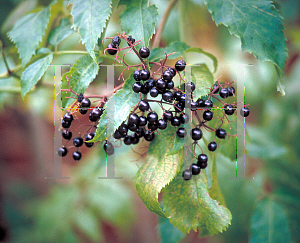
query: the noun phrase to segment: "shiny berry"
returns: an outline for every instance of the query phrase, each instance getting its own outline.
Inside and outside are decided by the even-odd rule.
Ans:
[[[130,138],[131,138],[131,144],[135,144],[134,145],[139,143],[139,138],[135,133],[133,134],[132,134]]]
[[[193,92],[195,90],[195,86],[193,82],[190,82],[186,84],[187,91],[189,92]]]
[[[141,80],[143,80],[144,81],[149,79],[150,77],[150,72],[146,69],[144,69],[140,71],[140,76]]]
[[[107,49],[108,47],[107,52],[111,55],[115,55],[116,54],[118,50],[116,49],[116,45],[115,47],[111,42],[109,45],[108,43]],[[114,48],[115,49],[110,49],[110,48]]]
[[[158,121],[158,127],[161,131],[162,130],[166,129],[167,125],[167,122],[165,120],[161,119],[159,120]]]
[[[197,164],[201,169],[205,169],[207,166],[207,162],[198,162]]]
[[[171,121],[171,125],[174,126],[179,126],[181,123],[180,118],[176,116],[172,118]]]
[[[171,121],[173,117],[173,115],[171,111],[165,111],[163,115],[163,119],[166,121]]]
[[[193,101],[192,100],[190,104],[191,106],[191,110],[194,111],[197,109],[197,102]]]
[[[197,107],[201,108],[205,107],[205,101],[203,99],[199,98],[196,102],[197,103]]]
[[[200,140],[202,137],[202,131],[198,128],[193,128],[191,131],[191,136],[193,140]]]
[[[140,57],[145,58],[149,57],[150,53],[150,50],[146,47],[141,47],[139,51],[139,53]]]
[[[210,100],[205,100],[204,102],[205,108],[208,108],[209,109],[213,107],[213,102]]]
[[[208,121],[212,120],[213,116],[213,112],[209,111],[211,110],[207,110],[205,111],[204,111],[203,115],[203,119],[207,121]]]
[[[183,104],[184,104],[186,99],[185,94],[181,94],[180,99],[179,97],[179,102]]]
[[[222,88],[219,92],[220,97],[224,98],[224,99],[228,97],[229,93],[227,89],[228,88]]]
[[[233,115],[235,110],[233,106],[231,105],[225,105],[224,108],[225,114],[229,115]]]
[[[132,124],[130,123],[128,124],[128,128],[130,131],[134,131],[133,132],[137,130],[138,126],[137,124]]]
[[[174,107],[176,112],[180,112],[183,111],[184,107],[185,106],[181,103],[179,102],[175,104]]]
[[[155,136],[154,132],[153,132],[149,130],[148,129],[145,133],[144,137],[146,141],[150,141],[149,142],[154,140]]]
[[[187,134],[185,128],[178,128],[176,133],[178,134],[176,135],[180,138],[184,138],[186,135]]]
[[[138,93],[142,91],[144,87],[144,85],[140,82],[138,81],[134,83],[132,87],[132,88],[135,93]]]
[[[71,132],[67,130],[63,130],[62,133],[63,138],[67,140],[70,140],[72,137],[72,132]]]
[[[74,118],[73,119],[73,115],[69,113],[65,113],[63,117],[63,120],[67,122],[72,122]]]
[[[79,112],[83,115],[87,113],[88,112],[88,108],[82,108],[80,105],[79,110]]]
[[[217,137],[221,139],[225,139],[225,138],[227,134],[227,133],[224,129],[220,128],[216,130],[215,133]]]
[[[144,136],[145,135],[145,131],[144,128],[140,127],[135,131],[135,134],[140,138]]]
[[[100,118],[103,113],[103,109],[101,108],[95,107],[97,108],[95,108],[90,112],[89,116],[89,120],[93,122],[97,121],[99,118],[100,120]]]
[[[167,91],[162,94],[162,99],[167,102],[171,102],[173,99],[173,93],[171,91]]]
[[[79,147],[83,145],[83,139],[81,137],[77,137],[73,139],[73,144],[75,147]]]
[[[132,44],[136,41],[135,40],[130,34],[127,38],[128,42],[128,46],[130,44]]]
[[[123,138],[122,137],[122,135],[117,129],[113,135],[114,138],[117,139]]]
[[[114,147],[112,143],[108,141],[105,141],[104,145],[103,146],[104,149],[107,155],[112,155],[114,152]]]
[[[131,137],[127,135],[124,139],[125,140],[123,140],[125,145],[131,145],[132,144]]]
[[[141,79],[140,74],[140,70],[135,70],[133,73],[133,77],[136,81],[140,81]]]
[[[62,127],[65,128],[69,128],[71,126],[71,122],[67,122],[63,120],[62,123]]]
[[[58,155],[61,157],[63,157],[67,155],[68,151],[66,147],[60,147],[58,151]]]
[[[189,170],[184,170],[182,174],[183,179],[187,181],[191,179],[192,177],[192,172]]]
[[[168,72],[169,70],[174,78],[176,75],[176,70],[172,68],[169,67],[168,70]]]
[[[163,79],[166,81],[171,81],[173,77],[172,73],[168,70],[167,70],[165,71],[164,71],[163,75]]]
[[[240,111],[241,116],[245,117],[249,116],[250,112],[250,111],[246,106],[244,109],[243,107]]]
[[[211,93],[212,91],[214,95],[215,94],[219,92],[219,87],[218,83],[215,83],[211,89]]]
[[[200,154],[198,157],[198,163],[207,163],[208,159],[207,155],[205,154]]]
[[[166,82],[162,79],[158,79],[156,83],[156,88],[162,91],[166,88]]]
[[[73,154],[73,158],[75,161],[79,161],[81,159],[82,155],[80,151],[74,151]]]
[[[144,86],[145,86],[146,89],[151,90],[151,87],[152,89],[155,85],[155,81],[152,79],[150,79],[146,81]]]
[[[147,120],[152,123],[154,123],[158,121],[158,116],[156,112],[149,112],[147,116]]]
[[[179,117],[180,117],[180,120],[182,124],[184,124],[188,123],[189,119],[189,116],[188,115],[184,113],[184,114],[181,113]]]
[[[120,125],[118,129],[118,130],[123,137],[127,135],[128,130],[128,126],[124,123]]]
[[[145,126],[147,123],[147,118],[144,116],[140,116],[139,119],[139,124],[138,122],[139,126]]]
[[[81,92],[78,96],[77,101],[81,103],[81,102],[84,98],[84,96]]]
[[[171,81],[167,81],[166,85],[166,89],[173,89],[174,87],[174,83],[171,79]]]
[[[216,142],[210,142],[208,145],[208,150],[212,152],[216,150],[217,149],[217,145]]]
[[[235,88],[233,87],[227,87],[228,93],[228,95],[229,97],[234,95],[235,93]]]
[[[86,142],[92,140],[94,137],[94,133],[89,133],[86,135],[85,142],[86,147],[90,147],[89,148],[93,146],[94,144],[94,142]]]
[[[140,101],[138,106],[141,111],[145,111],[149,110],[150,107],[148,101],[144,100],[142,100]]]
[[[159,93],[157,89],[154,87],[152,88],[151,88],[150,92],[150,96],[155,98],[156,97],[157,97]]]
[[[88,108],[90,107],[91,103],[89,99],[88,98],[84,98],[81,102],[81,107]]]
[[[175,65],[175,69],[178,71],[183,71],[185,69],[186,63],[184,60],[178,60]]]
[[[179,101],[182,94],[182,92],[180,91],[175,91],[173,95],[174,99],[177,101]]]
[[[139,116],[137,114],[131,113],[133,114],[130,114],[128,119],[128,123],[133,124],[138,124],[139,122]]]
[[[153,131],[157,130],[158,126],[158,125],[157,121],[156,123],[150,123],[149,121],[148,125],[148,129],[152,131]]]
[[[192,175],[196,175],[200,174],[201,170],[201,168],[195,163],[193,163],[191,167],[192,171]]]
[[[117,47],[120,45],[121,41],[120,37],[119,36],[115,36],[114,38],[113,36],[112,43],[113,45]]]

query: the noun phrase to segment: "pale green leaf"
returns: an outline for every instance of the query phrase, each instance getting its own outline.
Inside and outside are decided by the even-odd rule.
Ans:
[[[74,29],[78,31],[81,36],[83,45],[85,45],[86,49],[90,54],[94,61],[96,61],[96,57],[94,51],[95,46],[109,18],[112,11],[111,8],[111,0],[72,0],[69,2],[73,4],[71,14],[75,20],[73,25]]]
[[[182,164],[184,160],[183,155],[184,157],[183,149],[182,151],[172,155],[168,155],[173,143],[172,137],[174,133],[173,127],[168,126],[165,130],[161,131],[159,135],[156,134],[154,141],[150,143],[147,156],[147,163],[142,166],[137,173],[135,179],[135,183],[137,191],[140,197],[144,203],[150,211],[155,213],[162,217],[166,217],[165,213],[162,210],[158,201],[158,195],[163,188],[170,183],[177,174],[180,169]]]
[[[272,3],[272,1],[256,0],[206,0],[208,9],[211,14],[213,19],[217,25],[223,24],[228,28],[230,33],[242,39],[241,40],[241,49],[252,54],[260,61],[270,61],[280,68],[282,75],[284,70],[287,54],[287,50],[285,41],[286,39],[283,33],[284,25],[283,27],[282,18],[277,10]]]
[[[31,58],[35,53],[35,51],[39,45],[39,43],[42,39],[45,33],[50,16],[50,11],[51,5],[56,3],[56,0],[47,7],[37,12],[30,13],[26,15],[17,21],[12,30],[7,34],[10,39],[15,43],[18,49],[19,56],[22,62],[22,65],[25,66],[29,62]]]
[[[104,108],[109,107],[112,101],[114,104],[114,117],[113,121],[109,121],[107,117],[107,112],[106,108],[101,118],[97,128],[96,134],[93,141],[102,141],[111,135],[107,133],[107,123],[114,122],[114,132],[128,116],[130,111],[140,100],[140,96],[132,91],[132,85],[136,82],[131,75],[127,80],[126,78],[123,88],[119,90],[109,99]]]
[[[70,71],[67,73],[63,75],[61,88],[63,89],[67,89],[69,88],[66,77],[68,77],[72,90],[79,94],[82,88],[82,93],[85,93],[84,92],[89,85],[95,78],[98,73],[99,69],[99,65],[93,61],[93,60],[90,56],[86,55],[79,58],[72,67]],[[74,97],[74,94],[73,94],[69,92],[62,92],[61,94],[62,102],[62,106],[65,107],[69,106],[73,101],[74,103],[74,99],[70,98],[66,99],[66,97]],[[98,61],[98,63],[102,62],[102,58],[100,56],[97,61]]]
[[[53,58],[53,54],[51,53],[45,57],[38,60],[28,66],[23,72],[21,78],[21,93],[23,100],[25,96],[33,87],[34,87],[44,74],[47,69]]]
[[[176,229],[176,227],[171,224],[169,218],[159,217],[159,222],[158,227],[159,235],[161,239],[161,243],[177,243],[181,241],[185,236],[180,230]]]
[[[213,75],[212,74],[206,65],[207,64],[201,64],[198,66],[193,66],[192,69],[192,81],[195,85],[195,91],[193,92],[194,100],[196,100],[201,97],[204,96],[208,95],[208,94],[210,91],[211,90],[207,88],[209,88],[213,85],[214,81]]]
[[[281,242],[290,242],[290,235],[287,217],[284,207],[280,204],[274,200],[270,198],[266,198],[258,202],[255,207],[251,218],[250,231],[250,238],[249,242],[252,243],[276,242],[280,243]]]
[[[172,149],[169,151],[168,155],[172,155],[177,153],[181,150],[183,150],[184,142],[185,140],[181,138],[177,137],[179,136],[173,136],[175,137],[171,140],[175,141],[173,143]]]
[[[201,175],[193,176],[192,180],[186,181],[181,178],[182,171],[178,175],[179,178],[174,179],[163,191],[163,209],[167,217],[169,217],[171,223],[184,233],[192,230],[197,231],[197,227],[199,227],[200,235],[203,236],[216,234],[225,230],[231,222],[232,217],[230,212],[227,208],[211,198],[208,193],[208,188],[206,174],[203,169],[200,174]]]
[[[62,19],[61,20],[59,26],[51,30],[51,31],[48,38],[50,44],[54,46],[56,46],[63,40],[75,32],[71,29],[71,23],[69,19],[68,18],[64,18]]]
[[[158,13],[156,5],[148,5],[148,0],[121,0],[119,5],[125,4],[126,8],[120,16],[120,22],[123,30],[126,34],[130,34],[136,40],[142,39],[143,42],[146,47],[149,45],[149,42],[155,32],[155,27]]]

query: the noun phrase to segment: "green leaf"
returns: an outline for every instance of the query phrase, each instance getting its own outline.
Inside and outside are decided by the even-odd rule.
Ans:
[[[140,197],[150,211],[153,212],[162,217],[166,217],[165,213],[162,210],[158,201],[158,195],[161,190],[172,181],[179,171],[184,160],[183,156],[184,156],[183,150],[177,154],[169,155],[168,154],[171,148],[173,142],[172,137],[174,133],[173,127],[169,125],[166,129],[161,132],[161,134],[157,135],[153,142],[151,142],[148,150],[147,159],[147,163],[142,166],[137,173],[135,179],[135,183],[137,191]]]
[[[250,231],[250,243],[277,242],[290,242],[290,236],[287,219],[286,213],[284,208],[279,203],[269,197],[258,202],[255,207],[253,214],[251,218]]]
[[[161,239],[161,243],[177,243],[181,241],[185,236],[180,230],[176,229],[176,227],[171,224],[169,218],[159,217],[159,222],[158,226],[159,234]]]
[[[96,62],[96,57],[94,51],[95,46],[97,43],[97,41],[106,25],[106,23],[109,18],[112,11],[111,8],[111,0],[72,0],[69,2],[73,4],[71,14],[75,20],[73,25],[74,29],[78,31],[82,38],[82,42],[85,46],[87,51],[88,51],[95,62]]]
[[[83,208],[78,210],[74,210],[74,222],[80,231],[88,237],[94,242],[98,242],[102,240],[102,235],[100,231],[101,230],[99,220],[89,208]]]
[[[186,181],[181,178],[175,179],[163,190],[163,209],[166,215],[170,220],[171,223],[184,233],[192,230],[196,231],[199,226],[200,236],[211,235],[216,234],[225,230],[231,222],[232,217],[230,212],[227,208],[211,198],[208,193],[208,188],[206,174],[204,170],[197,176],[193,176],[192,180]],[[181,177],[181,172],[177,175]]]
[[[208,9],[211,14],[213,19],[217,25],[223,24],[228,28],[230,33],[242,39],[241,40],[241,49],[252,54],[260,61],[270,61],[280,68],[282,76],[287,56],[286,39],[283,33],[284,25],[283,27],[282,18],[274,6],[271,1],[255,0],[250,1],[246,0],[206,0]]]
[[[195,90],[193,93],[195,101],[196,100],[201,97],[204,96],[208,95],[208,94],[210,91],[211,90],[206,88],[210,88],[213,85],[214,81],[213,75],[212,74],[209,70],[207,66],[204,64],[199,65],[201,66],[193,66],[192,69],[192,81],[195,85]]]
[[[123,88],[119,90],[109,99],[104,108],[110,106],[111,102],[114,102],[114,108],[115,106],[114,115],[114,121],[108,121],[107,115],[107,111],[106,109],[101,117],[100,121],[98,125],[95,137],[92,141],[102,141],[111,135],[107,133],[107,123],[114,122],[114,132],[128,116],[130,111],[140,100],[140,96],[132,91],[132,85],[136,82],[131,75],[127,80],[126,78]]]
[[[51,53],[45,57],[38,60],[28,66],[23,72],[21,78],[21,93],[23,100],[25,96],[33,87],[34,87],[44,74],[47,69],[49,64],[51,63],[53,58],[53,54]]]
[[[184,143],[185,140],[175,135],[173,139],[174,142],[173,143],[172,149],[169,151],[168,155],[172,155],[177,153],[181,150],[183,149]]]
[[[133,36],[137,40],[142,39],[145,46],[148,46],[150,40],[155,32],[155,27],[157,19],[158,14],[157,7],[154,5],[148,6],[148,0],[121,0],[119,5],[126,5],[126,9],[124,11],[120,16],[120,21],[122,29],[125,33]]]
[[[27,14],[19,20],[16,23],[11,31],[7,34],[11,41],[12,41],[16,44],[21,61],[23,66],[24,66],[29,62],[31,58],[35,53],[35,51],[39,45],[39,43],[42,39],[45,33],[50,16],[50,11],[51,5],[55,4],[57,0],[54,0],[49,6],[37,12]]]
[[[193,52],[203,54],[207,56],[213,61],[214,71],[215,72],[217,68],[218,63],[216,57],[209,53],[204,51],[200,48],[193,48],[182,42],[171,42],[167,47],[163,48],[156,48],[152,50],[149,57],[149,61],[151,61],[156,62],[165,58],[166,57],[165,53],[169,54],[175,52],[175,53],[169,56],[168,59],[175,59],[181,56],[185,53],[188,53]]]
[[[81,92],[81,88],[83,93],[89,85],[95,78],[98,73],[99,69],[99,65],[93,61],[93,60],[90,56],[86,55],[79,58],[72,67],[71,70],[62,77],[62,83],[61,88],[63,89],[67,89],[69,88],[66,77],[68,77],[72,90],[79,94]],[[69,106],[69,105],[75,100],[70,98],[66,99],[66,97],[74,97],[73,93],[67,92],[61,92],[62,102],[62,106],[65,107]],[[100,56],[97,61],[98,61],[98,63],[102,62],[102,58]]]
[[[61,20],[59,26],[51,30],[51,31],[48,38],[50,44],[54,46],[56,46],[63,40],[75,32],[71,29],[71,23],[69,19],[68,18],[64,18],[62,19]]]

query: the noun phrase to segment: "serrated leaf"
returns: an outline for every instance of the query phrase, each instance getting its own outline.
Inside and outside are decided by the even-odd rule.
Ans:
[[[283,75],[284,66],[288,55],[285,41],[286,39],[283,33],[284,25],[283,27],[282,18],[274,6],[271,1],[257,0],[247,1],[249,0],[206,0],[208,9],[211,14],[213,19],[217,25],[223,24],[228,28],[230,33],[242,39],[241,40],[241,46],[242,50],[252,53],[259,61],[270,61],[280,68],[282,75]]]
[[[213,75],[212,74],[206,65],[207,64],[201,64],[198,66],[193,66],[192,69],[192,81],[195,85],[195,90],[193,93],[195,101],[196,100],[201,97],[204,96],[208,95],[208,94],[210,91],[211,90],[206,88],[210,88],[213,85],[214,81]]]
[[[185,236],[180,230],[176,229],[176,227],[171,224],[168,218],[160,217],[159,218],[159,222],[158,226],[159,234],[161,239],[161,243],[177,243],[181,241]]]
[[[23,100],[25,96],[33,87],[34,87],[44,74],[47,69],[49,64],[52,62],[53,58],[53,54],[51,53],[45,57],[40,59],[33,63],[28,66],[23,72],[21,78],[21,93]]]
[[[133,36],[137,40],[142,39],[145,46],[149,46],[149,42],[155,32],[155,27],[157,19],[158,14],[157,7],[154,5],[148,6],[148,0],[121,0],[119,5],[126,5],[126,9],[124,11],[120,16],[120,21],[122,29],[125,33]]]
[[[42,39],[45,33],[50,16],[50,9],[52,5],[56,3],[56,0],[54,0],[49,6],[37,12],[27,14],[23,17],[17,21],[12,30],[8,32],[8,36],[16,45],[18,49],[19,56],[22,62],[22,65],[25,66],[29,62],[31,58],[35,53],[35,51],[39,45],[39,43]]]
[[[135,185],[138,193],[140,197],[148,209],[153,212],[162,217],[166,217],[165,213],[162,210],[158,201],[158,195],[163,188],[170,183],[177,174],[180,169],[182,164],[184,160],[183,155],[184,157],[183,149],[182,151],[172,155],[168,155],[169,152],[173,143],[172,136],[174,136],[174,132],[173,127],[168,126],[167,129],[163,130],[159,135],[156,134],[154,141],[150,143],[147,155],[147,163],[142,166],[137,173],[135,179]]]
[[[100,225],[99,220],[89,208],[84,208],[77,210],[74,211],[74,222],[80,231],[88,237],[94,242],[98,242],[102,240],[102,235],[100,231]]]
[[[179,136],[174,136],[173,141],[174,141],[173,144],[172,148],[169,152],[168,155],[172,155],[177,153],[181,150],[183,149],[184,144],[185,140],[184,139],[177,137]]]
[[[253,214],[251,218],[250,229],[250,238],[249,243],[277,242],[290,242],[290,236],[287,218],[284,208],[279,203],[269,197],[258,202],[255,207]]]
[[[73,25],[74,29],[78,31],[82,38],[82,42],[85,46],[87,51],[88,51],[95,62],[96,62],[96,57],[94,51],[95,46],[97,43],[97,41],[106,25],[106,23],[109,18],[112,11],[111,8],[111,0],[72,0],[69,2],[73,4],[71,14],[75,20]]]
[[[99,69],[99,65],[96,63],[94,61],[90,56],[86,55],[79,58],[72,67],[70,71],[63,75],[61,88],[64,89],[68,89],[69,87],[67,82],[66,75],[69,79],[69,81],[73,91],[74,91],[79,94],[82,90],[83,94],[84,92],[92,81],[93,81],[98,73]],[[73,93],[67,92],[61,92],[62,104],[63,108],[69,106],[73,101],[74,103],[74,99],[70,98],[67,99],[66,97],[74,97]],[[97,61],[98,63],[102,62],[102,58],[100,56]]]
[[[218,63],[216,57],[209,53],[204,51],[200,48],[193,48],[182,42],[171,42],[167,47],[163,48],[156,48],[152,50],[151,51],[149,58],[150,61],[156,62],[165,58],[166,57],[165,53],[169,54],[175,52],[175,53],[169,56],[168,59],[175,59],[181,56],[185,53],[188,53],[193,52],[203,54],[207,56],[213,61],[214,71],[215,72],[217,68]]]
[[[95,137],[92,141],[103,141],[108,137],[112,135],[112,134],[107,133],[107,124],[113,121],[114,126],[114,132],[128,116],[130,111],[140,100],[140,96],[132,91],[132,85],[136,82],[131,75],[127,80],[126,78],[123,88],[119,90],[109,99],[104,108],[110,107],[111,102],[114,102],[114,117],[112,121],[108,120],[106,108],[101,118],[97,128]]]
[[[63,40],[75,32],[71,29],[71,23],[69,19],[68,18],[64,18],[62,19],[61,20],[59,26],[58,26],[52,30],[51,31],[48,38],[50,44],[54,46],[56,46]]]
[[[169,217],[171,223],[184,233],[192,230],[196,231],[199,226],[200,236],[211,235],[216,234],[225,230],[231,222],[232,217],[230,212],[227,208],[211,198],[208,193],[208,188],[206,174],[204,170],[199,174],[201,175],[193,176],[192,180],[186,181],[180,178],[173,180],[163,191],[163,209],[167,217]],[[180,177],[182,172],[177,175]]]

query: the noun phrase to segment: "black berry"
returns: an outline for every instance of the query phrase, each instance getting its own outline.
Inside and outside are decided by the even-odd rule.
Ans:
[[[233,96],[235,93],[235,88],[233,87],[227,87],[228,92],[228,96]]]
[[[240,111],[241,116],[245,117],[249,116],[250,112],[250,111],[246,106],[244,109],[243,107]]]
[[[193,163],[191,167],[192,171],[192,175],[196,175],[200,174],[201,170],[201,169],[197,164]]]
[[[58,155],[61,157],[63,157],[67,155],[68,151],[66,147],[60,147],[58,151]]]
[[[153,97],[157,97],[159,93],[157,89],[154,87],[152,88],[151,88],[150,92],[150,96]]]
[[[150,107],[148,102],[146,100],[142,100],[140,101],[138,106],[141,111],[145,111],[149,110]]]
[[[213,107],[213,102],[210,100],[205,100],[204,103],[205,107],[209,109]]]
[[[63,120],[67,122],[72,122],[73,120],[73,115],[69,113],[65,113],[63,117]]]
[[[208,159],[207,155],[205,154],[200,154],[198,157],[198,163],[207,163]]]
[[[139,126],[145,126],[147,123],[147,118],[144,116],[140,116],[139,119]]]
[[[209,111],[211,110],[207,110],[205,111],[204,111],[203,115],[203,119],[207,121],[208,121],[212,120],[213,116],[213,112]]]
[[[184,170],[182,174],[183,179],[186,180],[186,181],[191,179],[192,177],[192,172],[189,170]]]
[[[205,107],[205,101],[203,99],[199,98],[196,102],[197,103],[197,107],[198,107],[200,108]]]
[[[226,88],[222,88],[219,92],[220,97],[224,98],[224,99],[228,97],[229,95],[228,89]]]
[[[198,162],[197,164],[201,169],[205,169],[207,166],[207,162]]]
[[[94,122],[100,119],[100,118],[103,113],[103,109],[101,108],[95,107],[97,108],[95,108],[90,112],[89,117],[90,121]]]
[[[78,96],[77,101],[81,103],[81,102],[84,98],[84,96],[81,92]]]
[[[186,132],[185,128],[178,128],[176,134],[177,132],[177,136],[180,138],[184,138],[186,136]]]
[[[62,123],[62,127],[65,128],[69,128],[71,126],[71,122],[68,122],[63,120]]]
[[[150,123],[149,121],[148,125],[148,129],[152,131],[153,131],[157,130],[158,126],[158,125],[157,121],[156,123]]]
[[[180,117],[180,120],[182,124],[184,124],[188,123],[189,119],[189,116],[188,115],[184,113],[184,114],[181,113],[179,117]]]
[[[211,91],[214,95],[215,94],[219,92],[219,86],[216,82],[211,89]]]
[[[108,47],[107,52],[111,55],[115,55],[116,54],[118,50],[116,49],[116,45],[115,47],[111,42],[109,45],[108,43],[107,49]],[[114,48],[115,49],[110,49],[110,48]]]
[[[77,151],[74,151],[73,154],[73,158],[75,161],[79,161],[80,160],[82,156],[81,152]]]
[[[113,135],[114,138],[117,139],[123,138],[122,137],[122,135],[117,129]]]
[[[171,121],[171,125],[174,126],[179,126],[181,123],[180,118],[176,116],[172,118]]]
[[[166,82],[162,79],[158,79],[156,83],[157,90],[158,89],[162,91],[165,90],[166,86]]]
[[[130,136],[126,136],[124,139],[124,144],[129,145],[131,145],[132,144],[131,139],[131,137]]]
[[[133,114],[130,114],[128,119],[128,123],[132,124],[136,124],[136,126],[139,122],[139,116],[137,114],[131,113]]]
[[[171,121],[173,117],[173,115],[171,111],[165,111],[163,115],[163,119],[166,121]]]
[[[225,138],[227,134],[227,133],[224,129],[220,128],[218,129],[217,129],[215,133],[217,137],[221,139],[225,139]]]
[[[144,69],[140,71],[140,76],[141,80],[143,80],[144,81],[149,79],[150,77],[150,72],[148,70]]]
[[[217,149],[217,145],[216,142],[210,142],[208,145],[208,150],[212,152],[216,150]]]
[[[147,120],[151,123],[154,123],[158,121],[158,116],[156,112],[149,112],[147,116]]]
[[[72,132],[71,132],[67,130],[63,130],[62,133],[63,138],[67,140],[70,140],[72,137]]]
[[[136,81],[140,81],[141,79],[140,74],[140,70],[135,70],[133,73],[133,77]]]
[[[91,103],[89,99],[88,98],[84,98],[81,102],[81,107],[88,108],[90,107]]]
[[[193,140],[200,140],[202,137],[202,131],[198,128],[193,128],[191,131],[191,136]]]
[[[104,145],[103,146],[104,149],[107,155],[112,155],[114,152],[114,147],[112,143],[108,141],[105,141]]]
[[[139,53],[140,57],[145,58],[149,57],[150,53],[150,50],[146,47],[142,47],[141,49],[140,47]]]
[[[115,36],[114,38],[113,36],[112,43],[113,45],[117,47],[120,45],[121,41],[120,37],[119,36]]]
[[[171,102],[173,99],[173,93],[171,91],[167,91],[162,94],[162,99],[168,102]]]
[[[81,137],[77,137],[73,139],[73,144],[75,147],[79,147],[83,145],[83,139]]]
[[[158,128],[162,130],[164,130],[167,126],[167,122],[165,120],[161,119],[159,120],[158,121]]]
[[[129,35],[127,39],[128,41],[128,45],[131,44],[133,44],[135,41],[135,39],[131,37],[133,36]]]
[[[171,79],[171,81],[167,81],[166,85],[166,89],[173,89],[174,87],[174,83]]]
[[[178,71],[183,71],[185,69],[186,63],[184,60],[178,60],[175,65],[175,69]]]
[[[163,79],[166,81],[171,81],[173,77],[172,73],[168,70],[167,70],[165,71],[164,71],[163,75]]]
[[[225,105],[224,108],[225,114],[229,115],[233,115],[234,114],[234,110],[235,110],[233,106],[231,105]]]
[[[154,140],[155,136],[154,132],[153,132],[149,130],[147,130],[144,135],[145,140],[148,141],[149,141],[149,142]]]
[[[141,82],[138,81],[134,83],[132,87],[133,91],[136,93],[138,93],[142,91],[144,86]]]

